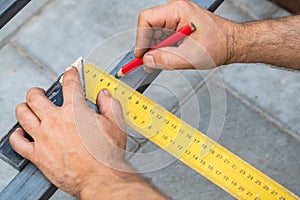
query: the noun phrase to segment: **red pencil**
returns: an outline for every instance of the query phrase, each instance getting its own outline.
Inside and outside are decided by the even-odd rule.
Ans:
[[[193,23],[189,24],[191,25],[187,25],[183,27],[173,34],[159,43],[152,47],[150,50],[153,50],[159,48],[165,47],[176,43],[182,39],[189,35],[197,29]],[[143,64],[143,58],[135,58],[135,59],[123,66],[117,74],[117,77],[121,77],[127,74],[138,67],[139,66]]]

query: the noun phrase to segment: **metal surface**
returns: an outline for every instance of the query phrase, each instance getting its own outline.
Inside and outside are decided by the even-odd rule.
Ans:
[[[18,174],[10,183],[0,194],[0,199],[3,200],[38,200],[49,199],[54,193],[57,189],[57,188],[48,181],[44,176],[32,163],[28,163],[24,169],[20,172]]]
[[[22,170],[2,191],[0,194],[0,200],[13,199],[30,199],[34,200],[41,199],[48,199],[56,191],[56,187],[50,183],[36,167],[31,163],[22,158],[12,150],[8,140],[10,133],[0,141],[0,158],[1,158],[17,169]],[[142,67],[140,67],[124,77],[120,78],[120,80],[142,93],[144,92],[154,79],[158,76],[161,71],[157,70],[150,74],[145,73]],[[3,25],[1,27],[20,10],[23,7],[29,2],[29,0],[17,1],[0,0],[1,9],[6,8],[5,10],[1,10],[1,16],[0,20]],[[213,11],[221,4],[223,0],[193,0],[193,2],[208,10]],[[111,72],[114,75],[120,70],[122,66],[134,58],[133,50],[129,52]],[[53,95],[53,92],[46,92],[54,99],[58,98],[62,101],[61,91]],[[10,18],[3,18],[2,22],[2,16],[6,17],[10,16]],[[53,85],[58,84],[58,81]]]
[[[22,9],[30,0],[0,0],[0,29]]]

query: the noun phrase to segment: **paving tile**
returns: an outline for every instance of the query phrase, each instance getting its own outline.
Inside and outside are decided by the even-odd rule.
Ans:
[[[0,104],[4,106],[2,106],[0,112],[0,138],[4,136],[7,132],[14,124],[16,122],[15,115],[15,107],[20,103],[25,101],[26,94],[28,90],[32,87],[38,87],[47,88],[50,84],[53,81],[42,73],[44,72],[39,69],[39,68],[29,61],[23,57],[19,55],[17,51],[10,45],[5,45],[0,51],[1,62],[0,73]]]
[[[277,18],[291,16],[291,13],[283,9],[279,8],[277,12],[276,10],[275,14],[274,12],[270,18]]]
[[[255,104],[259,106],[263,110],[272,115],[276,119],[280,121],[289,128],[300,135],[300,123],[299,125],[300,117],[299,115],[300,111],[300,103],[295,96],[300,90],[299,82],[300,80],[300,76],[299,72],[293,71],[288,71],[276,68],[271,68],[270,66],[259,64],[235,64],[223,67],[222,72],[225,82],[244,96],[250,99]]]
[[[16,15],[1,29],[0,46],[2,46],[2,45],[8,36],[9,36],[19,29],[20,27],[24,25],[29,18],[38,13],[35,13],[44,6],[49,0],[32,0]]]
[[[27,51],[31,55],[40,61],[43,65],[48,67],[58,74],[64,71],[62,70],[80,56],[87,56],[89,52],[112,35],[135,28],[139,11],[147,7],[151,7],[155,5],[166,3],[167,0],[162,1],[154,0],[145,2],[136,0],[134,1],[120,1],[116,0],[108,1],[103,0],[99,1],[85,0],[68,0],[64,1],[54,1],[46,7],[41,15],[31,19],[30,24],[23,28],[16,37],[14,41]],[[119,48],[123,48],[124,44],[130,47],[134,46],[135,42],[134,35],[135,31],[131,31],[132,38],[125,40],[121,39],[119,44],[111,45],[111,48],[106,51],[111,52],[104,55],[98,54],[99,57],[112,54],[116,57],[121,55],[117,52],[120,52]]]
[[[225,0],[215,12],[215,14],[219,15],[220,16],[233,21],[240,22],[252,21],[253,19],[253,18],[249,13],[244,10],[243,10],[234,3],[234,1],[229,0]]]
[[[6,163],[4,161],[0,160],[0,192],[4,189],[9,182],[14,178],[17,173],[18,172]]]
[[[299,90],[296,84],[299,76],[297,73],[273,69],[260,64],[254,64],[242,65],[236,64],[238,65],[223,67],[223,73],[224,79],[229,85],[261,107],[261,108],[269,113],[274,117],[284,123],[286,126],[299,133],[299,118],[296,111],[298,111],[298,101],[291,105],[289,99],[293,98],[294,92]],[[246,16],[240,18],[249,8],[249,12],[257,13],[258,18],[267,18],[288,16],[289,13],[273,4],[273,3],[262,0],[249,1],[245,0],[230,0],[224,2],[217,12],[218,14],[235,21],[248,21]],[[234,6],[245,9],[232,9]],[[293,83],[286,87],[287,81]],[[253,21],[253,16],[249,14],[249,16]]]
[[[142,144],[146,142],[147,140],[146,138],[136,131],[131,128],[132,127],[127,126],[127,135],[139,144]]]
[[[250,0],[252,1],[246,0],[228,0],[231,1],[241,9],[247,12],[255,19],[264,19],[268,18],[274,13],[278,11],[279,7],[273,3],[269,1],[265,0]]]
[[[128,136],[127,138],[126,151],[125,159],[127,160],[128,158],[132,156],[132,154],[138,150],[139,146],[139,145],[132,137]]]
[[[51,81],[48,77],[44,76],[42,72],[32,63],[20,56],[16,50],[11,46],[7,45],[0,49],[1,64],[0,71],[0,102],[1,106],[0,115],[0,137],[1,139],[16,122],[15,115],[15,108],[17,104],[25,100],[26,91],[30,88],[36,86],[43,87],[47,87]],[[0,192],[15,175],[18,172],[12,168],[2,161],[0,161]]]
[[[220,143],[239,156],[251,164],[259,169],[264,173],[286,187],[299,196],[300,194],[300,160],[298,159],[300,151],[299,141],[285,132],[283,132],[271,123],[262,118],[256,113],[250,110],[243,105],[238,103],[235,99],[233,101],[228,94],[228,113],[223,133],[220,139]]]
[[[218,141],[227,148],[277,181],[298,195],[300,194],[300,161],[298,158],[300,151],[300,143],[287,133],[280,130],[257,113],[247,107],[229,93],[227,93],[227,108],[226,119],[222,134]],[[149,142],[138,151],[146,155],[143,157],[134,155],[129,161],[138,170],[145,169],[147,164],[156,167],[160,165],[165,160],[169,159],[171,164],[164,168],[143,174],[143,176],[161,190],[161,191],[175,199],[232,199],[230,196],[198,174],[184,165],[177,161],[173,163],[165,151],[153,156],[144,153],[157,151],[158,147]],[[209,105],[210,97],[208,90],[204,87],[197,93],[203,104],[200,104],[201,110],[207,110],[201,113],[204,123],[210,123],[210,106],[204,106]],[[198,113],[191,113],[190,118],[197,117]],[[196,106],[187,103],[185,108]],[[202,126],[198,127],[202,130]]]
[[[59,191],[58,189],[50,199],[51,200],[74,200],[78,199],[73,196],[59,189]]]
[[[281,17],[288,16],[291,14],[273,3],[269,1],[265,0],[250,0],[252,1],[246,0],[225,0],[221,5],[216,11],[215,13],[225,18],[238,22],[245,22],[249,21],[265,19]]]

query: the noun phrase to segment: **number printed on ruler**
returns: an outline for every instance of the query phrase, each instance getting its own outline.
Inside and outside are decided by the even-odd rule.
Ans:
[[[298,199],[298,197],[279,184],[268,177],[261,172],[244,161],[196,129],[195,129],[177,117],[154,102],[107,73],[93,64],[84,63],[84,76],[86,91],[86,98],[95,103],[98,92],[103,88],[107,88],[115,98],[119,100],[122,106],[126,123],[132,128],[177,158],[196,171],[201,174],[226,191],[238,199],[250,199],[254,200],[271,199],[283,200],[292,199]]]

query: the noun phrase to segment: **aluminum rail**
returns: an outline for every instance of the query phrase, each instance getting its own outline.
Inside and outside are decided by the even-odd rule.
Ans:
[[[29,0],[0,0],[0,29],[6,24],[8,23],[10,19],[11,19],[24,7],[31,1]]]

